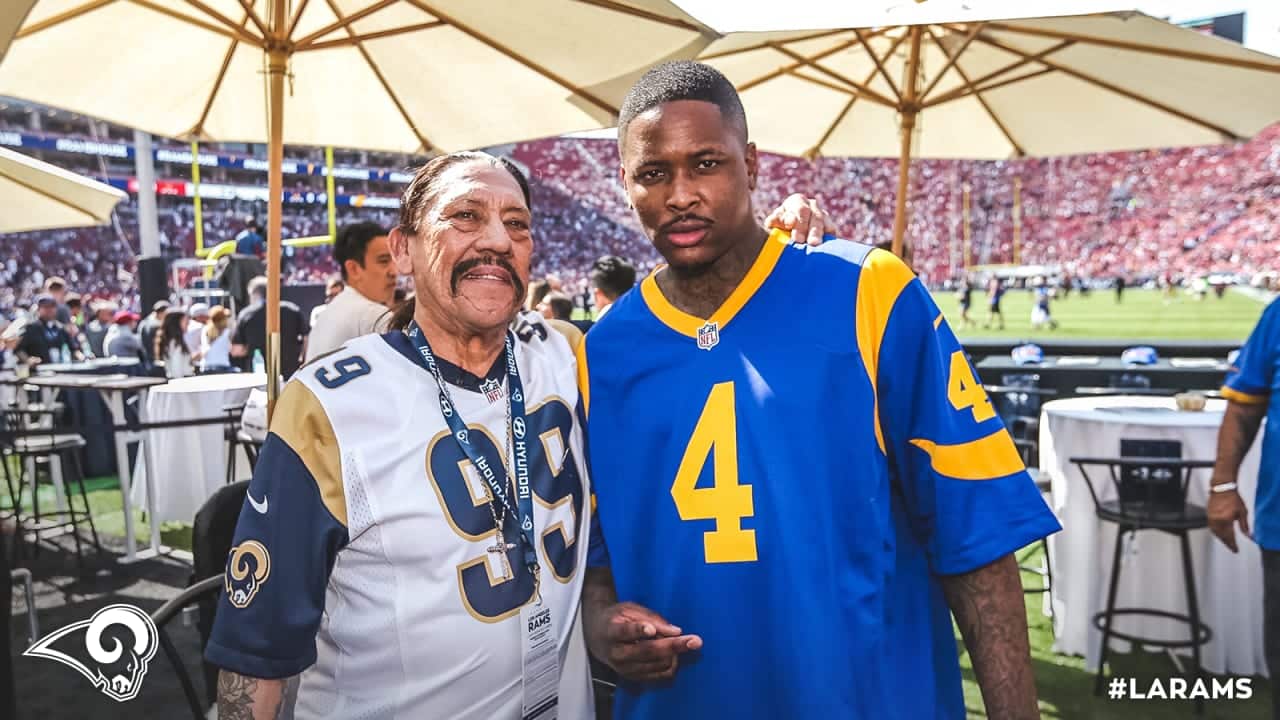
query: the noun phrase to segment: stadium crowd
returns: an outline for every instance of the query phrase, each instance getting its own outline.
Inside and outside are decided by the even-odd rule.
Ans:
[[[970,266],[1013,262],[1015,180],[1021,186],[1021,263],[1056,265],[1077,278],[1167,279],[1188,284],[1211,273],[1247,275],[1273,269],[1280,254],[1280,126],[1273,126],[1248,142],[1232,145],[991,162],[920,160],[913,166],[908,233],[915,269],[932,286],[954,279],[964,266],[964,188],[969,187]],[[614,141],[561,138],[511,145],[510,156],[530,170],[538,246],[534,276],[557,275],[572,296],[587,292],[589,265],[604,254],[628,258],[645,274],[659,260],[636,224],[618,179]],[[29,304],[47,276],[65,276],[76,292],[138,309],[134,276],[139,244],[134,196],[118,207],[116,222],[105,227],[0,236],[9,256],[0,263],[0,308],[10,311]],[[819,198],[845,236],[876,244],[891,239],[897,171],[895,160],[846,158],[802,159],[763,154],[755,205],[759,211],[776,206],[788,193],[799,192]],[[195,246],[194,208],[190,199],[163,195],[158,198],[161,251],[168,257],[192,257]],[[204,246],[234,238],[250,215],[266,219],[262,202],[238,200],[204,200]],[[338,272],[327,246],[287,251],[285,283],[320,283]],[[323,205],[285,205],[284,237],[324,235],[328,223]],[[395,211],[364,207],[340,209],[339,223],[364,219],[392,225]],[[81,157],[74,169],[93,172]]]

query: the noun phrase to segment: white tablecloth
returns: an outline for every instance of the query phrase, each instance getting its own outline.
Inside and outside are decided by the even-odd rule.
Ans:
[[[205,500],[225,484],[227,451],[222,426],[208,425],[150,431],[148,438],[156,474],[156,514],[160,520],[190,523]],[[223,416],[223,406],[244,403],[253,388],[266,387],[266,374],[220,374],[190,377],[171,381],[150,391],[147,406],[148,422],[158,422]],[[139,508],[146,498],[145,469],[140,461],[136,467],[132,498]],[[249,469],[242,453],[237,452],[236,480],[249,478]]]
[[[1212,399],[1203,412],[1178,412],[1171,398],[1121,396],[1057,400],[1043,405],[1040,429],[1040,468],[1052,476],[1052,507],[1065,529],[1050,539],[1056,636],[1055,651],[1086,657],[1086,667],[1096,670],[1102,633],[1093,626],[1093,614],[1105,610],[1117,525],[1099,520],[1086,482],[1071,456],[1119,457],[1121,438],[1181,440],[1183,459],[1212,460],[1216,454],[1216,439],[1226,402]],[[1205,529],[1191,532],[1189,537],[1201,620],[1211,628],[1214,637],[1201,649],[1204,668],[1216,673],[1265,675],[1261,557],[1257,546],[1247,538],[1239,538],[1240,552],[1234,555]],[[1124,553],[1116,607],[1154,608],[1182,614],[1187,613],[1179,541],[1175,536],[1152,530],[1139,532]],[[1115,629],[1145,637],[1180,639],[1188,637],[1186,626],[1172,621],[1129,616],[1116,619]],[[1240,493],[1252,513],[1260,450],[1258,441],[1242,463],[1239,477]],[[1207,501],[1211,470],[1194,470],[1188,490],[1188,501],[1203,506]],[[1113,499],[1116,492],[1105,466],[1088,469],[1101,500]],[[1128,652],[1130,643],[1113,640],[1112,651]]]

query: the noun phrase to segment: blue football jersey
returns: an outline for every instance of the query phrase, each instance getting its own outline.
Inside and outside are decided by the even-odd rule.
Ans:
[[[959,344],[919,280],[892,254],[842,240],[807,249],[786,244],[772,236],[740,285],[709,320],[686,315],[665,300],[653,276],[619,300],[579,347],[579,366],[598,515],[589,563],[611,567],[620,599],[645,605],[705,642],[701,651],[684,655],[674,681],[659,685],[622,684],[614,708],[621,720],[689,718],[963,718],[965,714],[952,624],[937,576],[974,570],[1058,529]]]
[[[1233,402],[1267,406],[1266,423],[1261,441],[1261,459],[1253,515],[1253,539],[1262,548],[1273,551],[1280,550],[1280,303],[1273,301],[1263,312],[1259,321],[1239,353],[1222,389],[1222,396]]]

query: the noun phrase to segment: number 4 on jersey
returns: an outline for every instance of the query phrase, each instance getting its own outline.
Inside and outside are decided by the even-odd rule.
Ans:
[[[951,356],[947,395],[950,403],[958,412],[971,408],[974,420],[979,423],[994,417],[996,413],[984,389],[974,376],[963,351],[955,351]]]
[[[739,484],[734,385],[731,381],[713,386],[681,460],[671,492],[681,519],[686,521],[711,519],[715,521],[716,530],[704,533],[704,552],[706,563],[749,562],[757,561],[757,549],[754,530],[741,528],[741,520],[754,514],[752,486]],[[709,455],[714,460],[714,486],[710,488],[696,488],[697,481]]]

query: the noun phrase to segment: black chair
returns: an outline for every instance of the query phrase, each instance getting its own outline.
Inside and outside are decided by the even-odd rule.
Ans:
[[[1032,373],[1003,374],[1000,385],[984,385],[984,389],[991,396],[997,411],[1009,429],[1011,435],[1016,439],[1035,441],[1038,435],[1040,408],[1045,399],[1057,395],[1055,390],[1040,387],[1040,375]],[[1034,459],[1028,466],[1034,466]]]
[[[245,502],[249,481],[244,479],[222,487],[205,502],[195,516],[192,534],[193,566],[192,581],[213,576],[221,577],[234,539],[234,535],[240,512]],[[200,635],[202,648],[206,646],[211,635],[217,604],[217,595],[200,597],[197,627]],[[205,682],[208,704],[213,704],[216,700],[218,668],[204,661],[202,670]]]
[[[257,456],[260,444],[241,429],[241,415],[244,409],[244,403],[238,404],[227,405],[222,408],[227,417],[227,423],[224,429],[224,437],[227,447],[227,459],[225,484],[232,484],[235,480],[235,462],[237,449],[241,449],[244,453],[251,470],[256,467]]]
[[[0,444],[6,481],[12,497],[12,514],[19,528],[19,536],[30,534],[34,539],[33,547],[38,550],[42,535],[70,531],[74,541],[77,562],[83,572],[83,554],[79,528],[83,523],[88,525],[93,545],[100,557],[103,552],[95,527],[84,484],[84,475],[80,460],[80,453],[87,443],[79,434],[61,432],[54,420],[53,411],[11,407],[3,410],[3,422],[0,426]],[[43,479],[52,484],[54,461],[61,467],[66,511],[41,512],[39,499],[39,489]],[[23,517],[21,498],[29,487],[32,509],[29,516]],[[77,488],[81,505],[77,509],[72,485]],[[33,470],[28,478],[27,465]],[[12,477],[17,474],[16,488]]]
[[[1119,458],[1073,457],[1069,460],[1076,465],[1085,479],[1094,502],[1097,518],[1117,525],[1106,610],[1093,616],[1094,625],[1102,631],[1100,659],[1095,681],[1095,695],[1101,695],[1104,689],[1105,667],[1110,639],[1114,637],[1145,645],[1167,648],[1191,648],[1197,678],[1203,674],[1199,648],[1211,640],[1212,630],[1200,619],[1189,539],[1189,532],[1208,527],[1206,508],[1187,502],[1186,493],[1191,475],[1196,470],[1211,470],[1215,464],[1212,460],[1180,460],[1180,444],[1175,441],[1144,441],[1122,440],[1122,454]],[[1154,529],[1177,536],[1180,542],[1188,615],[1147,608],[1116,608],[1116,599],[1120,577],[1124,534]],[[1189,638],[1184,640],[1153,639],[1122,632],[1112,627],[1117,616],[1158,616],[1185,624],[1189,627]],[[1103,500],[1087,468],[1105,468],[1115,491],[1115,498]],[[1203,712],[1203,702],[1198,700],[1196,706],[1197,715]]]
[[[1052,568],[1047,540],[1047,537],[1040,539],[1037,544],[1044,557],[1044,568],[1024,564],[1033,552],[1017,558],[1019,570],[1042,578],[1041,588],[1024,588],[1024,594],[1045,594],[1048,599],[1050,617],[1054,616],[1052,597]],[[1033,453],[1038,452],[1038,444],[1032,441],[1015,438],[1014,443],[1027,466],[1027,470],[1042,496],[1047,496],[1051,491],[1051,479],[1049,475],[1032,466],[1029,460]]]
[[[205,720],[206,715],[200,699],[195,690],[192,678],[168,634],[167,624],[188,607],[211,600],[216,602],[224,583],[224,576],[220,573],[193,584],[177,596],[167,601],[150,616],[156,627],[160,646],[177,675],[189,708],[193,720]]]

